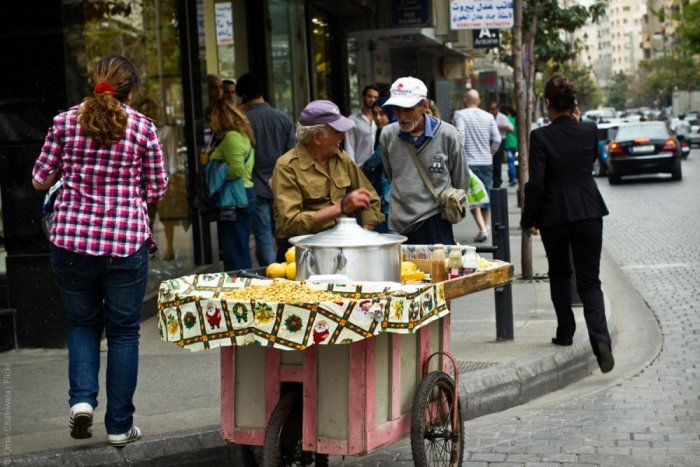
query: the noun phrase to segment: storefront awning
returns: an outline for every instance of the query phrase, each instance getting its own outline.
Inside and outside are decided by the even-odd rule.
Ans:
[[[435,33],[435,28],[411,27],[394,28],[354,31],[348,33],[349,37],[361,40],[381,40],[387,42],[391,48],[410,48],[440,56],[445,56],[466,57],[467,55],[461,51],[457,50],[450,41],[446,41]]]

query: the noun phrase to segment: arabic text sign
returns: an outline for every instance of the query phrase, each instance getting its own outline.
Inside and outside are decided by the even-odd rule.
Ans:
[[[513,0],[451,0],[450,5],[451,29],[480,29],[484,28],[497,29],[511,28],[513,25]]]

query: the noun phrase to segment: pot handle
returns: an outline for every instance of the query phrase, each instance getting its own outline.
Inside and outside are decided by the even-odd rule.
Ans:
[[[335,258],[335,262],[333,272],[332,270],[331,274],[335,274],[342,270],[346,267],[347,263],[347,259],[344,255],[342,248],[340,248]]]
[[[320,274],[317,268],[317,264],[316,259],[314,255],[311,250],[305,249],[302,254],[300,259],[300,263],[306,268],[309,273],[309,276],[316,274],[316,275]]]

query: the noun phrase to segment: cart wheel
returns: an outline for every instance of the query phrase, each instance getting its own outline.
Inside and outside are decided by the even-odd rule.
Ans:
[[[454,408],[454,384],[452,378],[444,372],[435,371],[428,374],[421,381],[414,397],[413,409],[411,421],[411,447],[415,466],[421,467],[430,465],[441,466],[457,466],[462,464],[464,445],[462,418],[459,412],[459,404]],[[453,426],[452,412],[457,409],[458,419],[458,426]]]
[[[263,450],[263,467],[298,466],[316,465],[322,467],[328,466],[328,455],[315,453],[302,450],[302,398],[300,392],[290,392],[283,396],[275,407],[270,418],[265,434]]]

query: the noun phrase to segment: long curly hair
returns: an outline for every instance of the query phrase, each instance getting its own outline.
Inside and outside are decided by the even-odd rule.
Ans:
[[[121,104],[127,100],[131,92],[137,90],[140,85],[140,78],[134,65],[125,57],[117,55],[110,55],[99,60],[93,70],[91,81],[93,87],[92,95],[85,98],[78,116],[78,121],[83,131],[92,139],[100,145],[110,145],[119,141],[126,127],[127,121],[127,115]],[[95,90],[94,88],[101,83],[108,83],[115,90]],[[110,86],[99,86],[102,88]]]
[[[242,111],[237,108],[233,103],[224,99],[220,99],[215,102],[212,108],[211,117],[211,128],[214,134],[221,139],[227,131],[237,131],[248,137],[252,145],[255,145],[255,136],[249,120]]]

